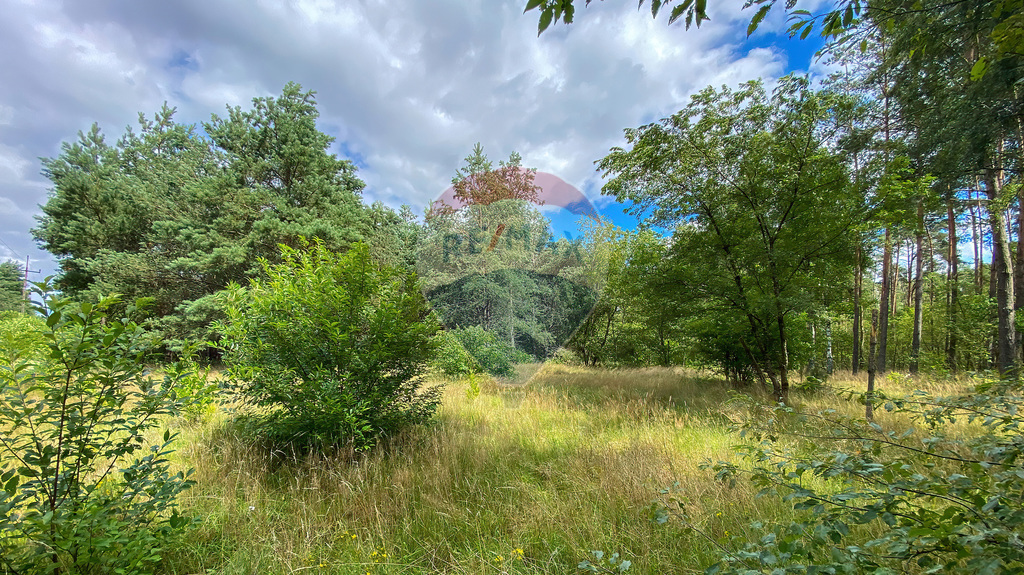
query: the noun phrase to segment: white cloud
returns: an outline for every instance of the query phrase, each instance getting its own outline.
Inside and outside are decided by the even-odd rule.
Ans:
[[[9,62],[0,72],[0,174],[22,182],[6,194],[23,207],[44,203],[46,184],[23,159],[58,154],[60,143],[97,120],[112,140],[141,112],[152,113],[165,100],[179,109],[178,121],[199,122],[224,111],[224,104],[246,106],[254,96],[276,95],[288,80],[318,91],[322,127],[340,140],[336,147],[359,155],[368,199],[422,206],[448,186],[453,172],[478,140],[495,161],[519,150],[528,166],[556,174],[583,190],[595,191],[601,183],[592,163],[621,141],[622,130],[661,118],[681,108],[692,93],[709,84],[734,84],[758,76],[783,74],[786,55],[779,50],[742,48],[749,11],[740,13],[741,0],[728,0],[698,30],[666,25],[664,15],[655,20],[629,2],[596,2],[578,10],[573,26],[556,25],[538,39],[536,13],[522,14],[523,0],[359,0],[223,1],[187,0],[171,3],[42,0],[9,6],[0,25],[0,47]],[[18,161],[5,159],[16,145]],[[32,250],[30,242],[17,247]]]
[[[0,195],[0,216],[8,216],[17,215],[20,211],[14,201],[9,198]]]
[[[11,182],[21,180],[31,164],[31,162],[23,157],[13,147],[0,143],[0,182]]]

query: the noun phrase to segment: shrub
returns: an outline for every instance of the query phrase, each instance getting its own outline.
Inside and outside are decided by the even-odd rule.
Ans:
[[[7,353],[15,352],[19,353],[24,357],[33,357],[45,353],[45,340],[43,336],[46,326],[42,319],[36,316],[13,311],[0,312],[0,344]]]
[[[458,377],[469,375],[476,372],[480,369],[478,362],[464,347],[456,335],[449,331],[441,331],[435,337],[436,350],[430,363],[431,368],[447,376]]]
[[[905,398],[882,399],[880,407],[911,416],[923,429],[886,429],[873,422],[841,417],[834,412],[802,416],[783,406],[768,408],[768,418],[749,418],[743,430],[756,441],[742,448],[749,465],[721,462],[715,466],[720,478],[731,480],[746,472],[764,494],[782,494],[800,513],[795,521],[781,525],[753,525],[766,535],[726,554],[708,573],[884,573],[907,572],[942,573],[1020,573],[1024,568],[1024,508],[1020,507],[1024,484],[1024,391],[1019,381],[1004,381],[980,386],[971,394],[953,397],[932,397],[919,391]],[[779,439],[787,434],[804,439],[791,447]],[[951,423],[972,424],[966,433],[955,433]],[[810,476],[825,479],[828,483],[807,481]],[[812,487],[815,483],[828,485],[825,489]]]
[[[119,302],[111,296],[94,303],[75,303],[50,293],[44,283],[35,290],[46,304],[35,309],[46,320],[39,334],[47,354],[39,354],[11,345],[11,337],[0,342],[3,352],[0,361],[0,487],[0,571],[7,573],[150,573],[159,561],[162,543],[173,531],[190,523],[176,512],[175,497],[192,483],[183,473],[171,474],[168,458],[175,435],[165,431],[161,440],[151,442],[146,435],[160,424],[160,418],[178,413],[172,379],[155,380],[144,371],[154,347],[141,328],[129,319],[108,316],[107,310]],[[128,306],[126,314],[131,314],[136,306]]]
[[[286,443],[300,449],[351,442],[357,450],[369,448],[383,435],[430,419],[439,401],[439,389],[422,390],[422,377],[433,350],[432,338],[438,329],[414,274],[372,262],[366,245],[357,245],[344,254],[334,254],[319,243],[304,242],[301,251],[284,246],[281,265],[263,264],[266,280],[253,280],[248,288],[233,286],[228,289],[226,307],[227,321],[223,326],[228,371],[245,400],[264,410],[254,417],[259,430],[273,441]]]
[[[568,365],[572,366],[577,365],[583,365],[582,359],[573,351],[565,347],[560,347],[555,352],[548,360],[551,363],[561,365]]]
[[[178,360],[165,367],[165,371],[172,380],[176,382],[174,390],[178,398],[183,402],[182,413],[188,420],[194,422],[203,420],[215,413],[220,387],[216,381],[211,381],[210,373],[211,369],[209,365],[201,365],[196,356],[196,351],[199,346],[192,344],[185,344],[178,354]],[[212,345],[207,342],[202,345]]]
[[[495,376],[510,377],[515,374],[514,363],[530,362],[533,358],[505,341],[497,338],[494,334],[478,326],[471,326],[458,329],[452,332],[466,350],[472,356],[483,371]]]

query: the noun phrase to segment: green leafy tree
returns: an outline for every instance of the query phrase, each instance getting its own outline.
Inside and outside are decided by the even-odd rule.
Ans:
[[[174,122],[174,110],[165,106],[151,121],[140,115],[139,132],[130,130],[113,146],[107,144],[96,125],[75,144],[65,144],[59,157],[44,160],[44,171],[55,186],[33,233],[43,247],[60,258],[60,288],[74,295],[97,298],[104,293],[121,293],[129,297],[153,297],[158,328],[173,339],[205,340],[219,312],[212,295],[232,282],[241,283],[261,273],[259,259],[278,260],[278,244],[297,245],[299,236],[318,237],[335,250],[366,239],[371,230],[369,214],[358,195],[364,184],[356,178],[354,165],[327,152],[333,139],[316,128],[318,114],[314,93],[288,83],[279,97],[254,98],[252,110],[229,108],[226,118],[215,116],[202,129]]]
[[[178,414],[181,405],[173,391],[178,382],[176,377],[154,378],[145,366],[152,358],[155,342],[129,318],[107,313],[118,305],[117,298],[105,298],[96,303],[76,303],[58,296],[41,283],[37,292],[44,305],[34,308],[46,322],[26,330],[38,337],[27,345],[25,337],[4,337],[0,342],[0,485],[0,569],[5,573],[152,573],[160,562],[161,547],[172,533],[191,522],[177,513],[175,497],[192,484],[184,472],[171,473],[169,457],[176,435],[168,431],[155,443],[146,438],[152,430],[163,424],[162,418]]]
[[[21,311],[23,303],[22,291],[23,283],[23,268],[16,263],[10,261],[0,262],[0,312],[9,311]]]
[[[437,326],[414,273],[374,263],[365,244],[357,244],[343,255],[330,251],[322,241],[294,248],[282,246],[281,264],[263,263],[266,279],[252,279],[248,288],[235,285],[228,290],[226,306],[227,322],[222,326],[229,373],[248,402],[262,410],[255,419],[272,440],[309,448],[350,443],[357,449],[368,449],[384,436],[430,418],[438,403],[438,388],[424,389],[422,376],[432,355]]]
[[[942,26],[946,35],[964,35],[978,28],[978,38],[984,38],[991,48],[985,51],[966,54],[966,62],[976,79],[983,77],[992,65],[1003,65],[1024,58],[1024,3],[1020,0],[961,0],[925,2],[918,0],[894,0],[883,2],[868,2],[864,0],[836,0],[823,7],[817,2],[802,3],[798,0],[750,0],[744,4],[743,9],[755,8],[746,31],[748,36],[754,33],[772,9],[781,3],[790,23],[789,34],[805,39],[816,29],[826,39],[838,39],[840,44],[853,39],[849,32],[901,29],[915,35],[913,46],[900,55],[905,58],[924,50],[938,39],[915,25],[914,19],[923,16]],[[684,19],[686,29],[711,19],[707,0],[650,0],[649,5],[653,19],[664,11],[669,12],[668,24]],[[536,10],[538,15],[538,34],[542,33],[554,22],[573,23],[577,0],[527,0],[524,12]],[[642,8],[646,0],[640,0],[637,8]],[[589,6],[593,0],[585,0],[584,4]]]
[[[686,345],[681,331],[684,303],[677,298],[681,295],[666,265],[667,240],[651,230],[624,231],[608,223],[588,227],[582,252],[600,274],[601,283],[600,296],[593,309],[573,335],[567,346],[589,365],[670,365],[685,361]]]
[[[851,185],[845,159],[833,145],[844,133],[847,116],[855,113],[855,103],[833,93],[812,93],[804,79],[785,78],[770,96],[759,82],[746,83],[739,91],[706,89],[692,98],[690,106],[668,119],[625,132],[632,149],[614,149],[599,165],[611,178],[602,192],[633,203],[636,214],[650,213],[649,223],[675,228],[669,257],[673,260],[675,290],[692,301],[691,314],[715,314],[730,327],[727,331],[743,346],[748,363],[762,382],[770,384],[777,397],[784,398],[789,388],[791,320],[795,314],[810,310],[836,277],[846,277],[853,266],[853,227],[865,217],[863,195]]]
[[[454,328],[479,326],[498,336],[511,347],[519,349],[537,359],[546,358],[571,336],[574,329],[584,320],[594,304],[595,294],[590,289],[558,276],[516,269],[504,269],[484,274],[474,274],[428,292],[428,297],[446,325]]]
[[[503,377],[511,377],[515,375],[515,364],[529,361],[529,357],[508,342],[497,337],[492,333],[479,326],[471,325],[451,332],[461,345],[470,355],[481,370],[491,375]]]
[[[480,370],[480,366],[476,359],[467,351],[453,331],[441,330],[435,338],[436,349],[430,363],[431,368],[447,376],[455,377],[466,376],[476,373]]]
[[[547,357],[564,343],[587,314],[594,301],[596,293],[585,274],[578,271],[587,266],[580,244],[565,238],[556,240],[551,236],[550,221],[534,206],[540,202],[533,180],[535,171],[521,168],[521,159],[515,152],[495,170],[478,143],[453,180],[452,206],[440,201],[430,208],[420,239],[417,264],[429,297],[445,325],[451,329],[480,326],[511,346],[537,358]]]

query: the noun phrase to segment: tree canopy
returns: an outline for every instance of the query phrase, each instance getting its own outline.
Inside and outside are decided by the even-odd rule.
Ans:
[[[708,88],[692,98],[688,107],[661,122],[625,131],[630,150],[615,149],[598,164],[610,178],[603,192],[633,203],[636,214],[650,211],[649,221],[674,228],[669,254],[674,292],[686,295],[685,308],[699,317],[702,310],[715,310],[720,323],[712,332],[741,349],[760,379],[770,381],[778,397],[788,392],[790,326],[795,314],[811,311],[830,284],[853,268],[853,232],[865,215],[864,196],[856,187],[835,144],[846,131],[855,103],[839,95],[810,91],[806,80],[789,77],[769,94],[761,82],[749,82],[737,90]]]
[[[330,249],[343,249],[372,233],[370,211],[361,203],[362,182],[356,177],[354,164],[327,151],[333,139],[315,127],[318,114],[314,93],[289,83],[279,97],[254,98],[252,109],[228,108],[226,117],[215,116],[200,129],[174,122],[174,109],[165,107],[151,120],[140,114],[138,132],[129,128],[114,146],[107,143],[98,126],[62,147],[60,156],[43,160],[44,172],[55,186],[33,233],[42,246],[60,259],[60,288],[74,295],[95,297],[109,292],[154,299],[158,326],[170,337],[204,338],[217,309],[210,296],[233,282],[242,282],[261,273],[259,260],[277,261],[280,256],[279,244],[294,246],[300,236],[320,238]]]
[[[22,307],[23,268],[15,262],[8,261],[0,262],[0,312],[9,311],[20,311]]]

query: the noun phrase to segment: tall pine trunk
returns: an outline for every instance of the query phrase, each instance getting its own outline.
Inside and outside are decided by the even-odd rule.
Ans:
[[[875,367],[878,372],[884,373],[886,369],[886,356],[888,337],[888,326],[890,303],[891,275],[892,245],[891,241],[890,230],[886,227],[884,241],[882,269],[882,282],[880,298],[879,321],[877,337],[878,350]]]
[[[875,380],[877,368],[877,362],[876,347],[877,341],[876,337],[878,325],[878,311],[872,310],[871,326],[869,342],[868,373],[867,392],[865,398],[865,416],[868,421],[873,421],[873,407]]]
[[[992,263],[995,280],[998,324],[996,348],[997,356],[997,364],[1000,374],[1009,375],[1015,371],[1016,361],[1016,345],[1013,274],[1013,262],[1006,230],[1003,212],[995,204],[999,196],[1001,181],[996,169],[988,167],[985,171],[985,185],[990,204],[989,217],[993,240],[993,254]]]
[[[1014,274],[1014,310],[1024,308],[1024,241],[1020,241],[1024,236],[1024,188],[1019,188],[1017,192],[1018,209],[1016,216],[1016,256],[1013,269]],[[1021,350],[1021,334],[1017,332],[1015,344],[1015,354],[1019,355]]]
[[[862,329],[862,315],[861,306],[862,284],[863,275],[862,272],[862,253],[859,241],[856,252],[855,277],[853,299],[854,299],[853,314],[853,337],[852,360],[852,374],[857,375],[860,369],[860,364]]]
[[[957,230],[954,206],[954,198],[947,198],[947,221],[949,241],[949,254],[948,259],[949,265],[947,270],[948,306],[947,304],[949,322],[948,335],[946,343],[946,359],[948,367],[954,374],[957,370],[957,323],[959,300],[959,287],[958,264],[959,260]]]
[[[917,204],[917,223],[915,235],[916,247],[916,261],[913,290],[914,321],[911,348],[910,373],[916,375],[919,371],[919,366],[921,347],[921,338],[923,326],[923,262],[924,212],[923,198],[919,198]]]

